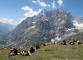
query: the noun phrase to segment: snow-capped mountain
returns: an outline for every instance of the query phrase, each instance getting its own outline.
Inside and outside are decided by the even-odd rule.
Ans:
[[[78,18],[74,18],[69,12],[67,12],[60,8],[60,9],[55,10],[47,11],[45,9],[41,11],[38,15],[31,17],[26,18],[22,23],[18,25],[10,35],[11,38],[8,43],[12,43],[11,42],[13,43],[10,45],[19,46],[25,46],[33,44],[34,45],[37,43],[43,44],[41,43],[46,42],[50,42],[52,40],[59,41],[66,37],[76,33],[79,32],[79,31],[76,26],[75,23],[78,22]]]
[[[83,30],[83,17],[81,16],[76,16],[78,17],[74,18],[73,23],[76,28],[80,30]]]

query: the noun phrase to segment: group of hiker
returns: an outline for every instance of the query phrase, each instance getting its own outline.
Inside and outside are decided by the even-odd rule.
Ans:
[[[39,48],[39,44],[35,44],[37,45],[35,47],[31,46],[30,49],[31,50],[22,50],[18,49],[15,47],[11,49],[9,54],[7,55],[10,56],[20,55],[25,56],[30,56],[31,54],[32,53],[33,53],[38,50],[39,50],[40,46]]]
[[[75,41],[78,45],[82,43],[78,40],[77,42],[74,38],[71,38],[71,40],[69,42],[70,45],[74,45],[75,43]],[[60,43],[62,45],[66,45],[66,41],[64,40]]]
[[[35,47],[31,46],[30,49],[31,50],[21,50],[14,47],[15,48],[11,49],[9,54],[7,55],[12,56],[19,55],[26,56],[30,56],[31,54],[32,53],[33,53],[38,50],[39,50],[40,47],[39,44],[35,44],[37,45]],[[71,45],[75,44],[75,41],[78,45],[82,43],[78,40],[77,42],[74,38],[70,38],[72,39],[69,41],[70,46]],[[64,40],[59,44],[62,45],[66,45],[66,41]],[[49,44],[47,43],[43,43],[42,46],[47,46]],[[55,44],[55,43],[54,42],[54,44]]]

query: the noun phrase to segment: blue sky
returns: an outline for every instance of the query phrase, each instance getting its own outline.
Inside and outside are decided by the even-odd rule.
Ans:
[[[46,9],[47,11],[50,10],[55,10],[59,8],[63,8],[66,12],[70,12],[74,17],[81,15],[79,16],[83,16],[83,7],[82,9],[83,4],[83,0],[0,0],[0,22],[7,23],[11,24],[16,25],[22,21],[27,17],[31,17],[38,14],[42,9]]]

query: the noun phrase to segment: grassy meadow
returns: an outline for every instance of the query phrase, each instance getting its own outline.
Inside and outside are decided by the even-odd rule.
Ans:
[[[19,55],[8,57],[8,52],[9,54],[10,49],[0,49],[0,60],[83,60],[83,40],[82,42],[81,40],[82,44],[78,45],[75,43],[75,45],[69,45],[67,42],[67,45],[60,45],[58,44],[45,46],[41,46],[39,50],[34,52],[34,53],[31,54],[31,56],[23,56]],[[29,50],[29,48],[25,47],[27,48],[20,48],[24,50]]]

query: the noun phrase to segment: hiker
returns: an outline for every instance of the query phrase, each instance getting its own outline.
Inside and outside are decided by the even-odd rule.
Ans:
[[[24,50],[24,56],[30,56],[32,54],[30,52],[26,50],[25,52]]]
[[[42,46],[46,46],[44,42],[42,45]]]
[[[15,54],[13,50],[11,49],[9,54],[7,55],[10,56],[15,56]]]
[[[30,57],[31,53],[28,49],[28,53]]]
[[[68,43],[72,45],[74,44],[74,41],[72,40]]]
[[[35,50],[34,47],[31,47],[30,50],[31,53],[34,53]]]
[[[7,55],[12,56],[13,56],[17,55],[18,51],[17,52],[17,48],[13,47],[15,48],[11,49],[9,54]]]
[[[13,50],[15,54],[16,56],[18,52],[17,48],[13,48]]]
[[[36,50],[40,49],[39,48],[39,44],[36,44]]]
[[[48,43],[46,41],[45,45],[48,46]]]
[[[78,45],[82,43],[78,40],[77,43]]]
[[[66,41],[64,39],[61,43],[61,45],[66,45]]]
[[[23,49],[20,53],[23,57],[24,55],[24,51]]]
[[[20,49],[16,50],[18,51],[17,54],[20,55],[21,51]]]
[[[52,43],[55,44],[55,43],[56,42]]]
[[[24,51],[23,49],[20,54],[23,56],[30,56],[31,55],[30,51],[26,50]]]
[[[72,45],[76,43],[74,42],[76,42],[74,38],[72,37],[69,43],[70,44]]]
[[[66,45],[66,41],[64,39],[63,41],[63,45]]]
[[[43,43],[42,46],[47,46],[48,44],[47,43]]]

